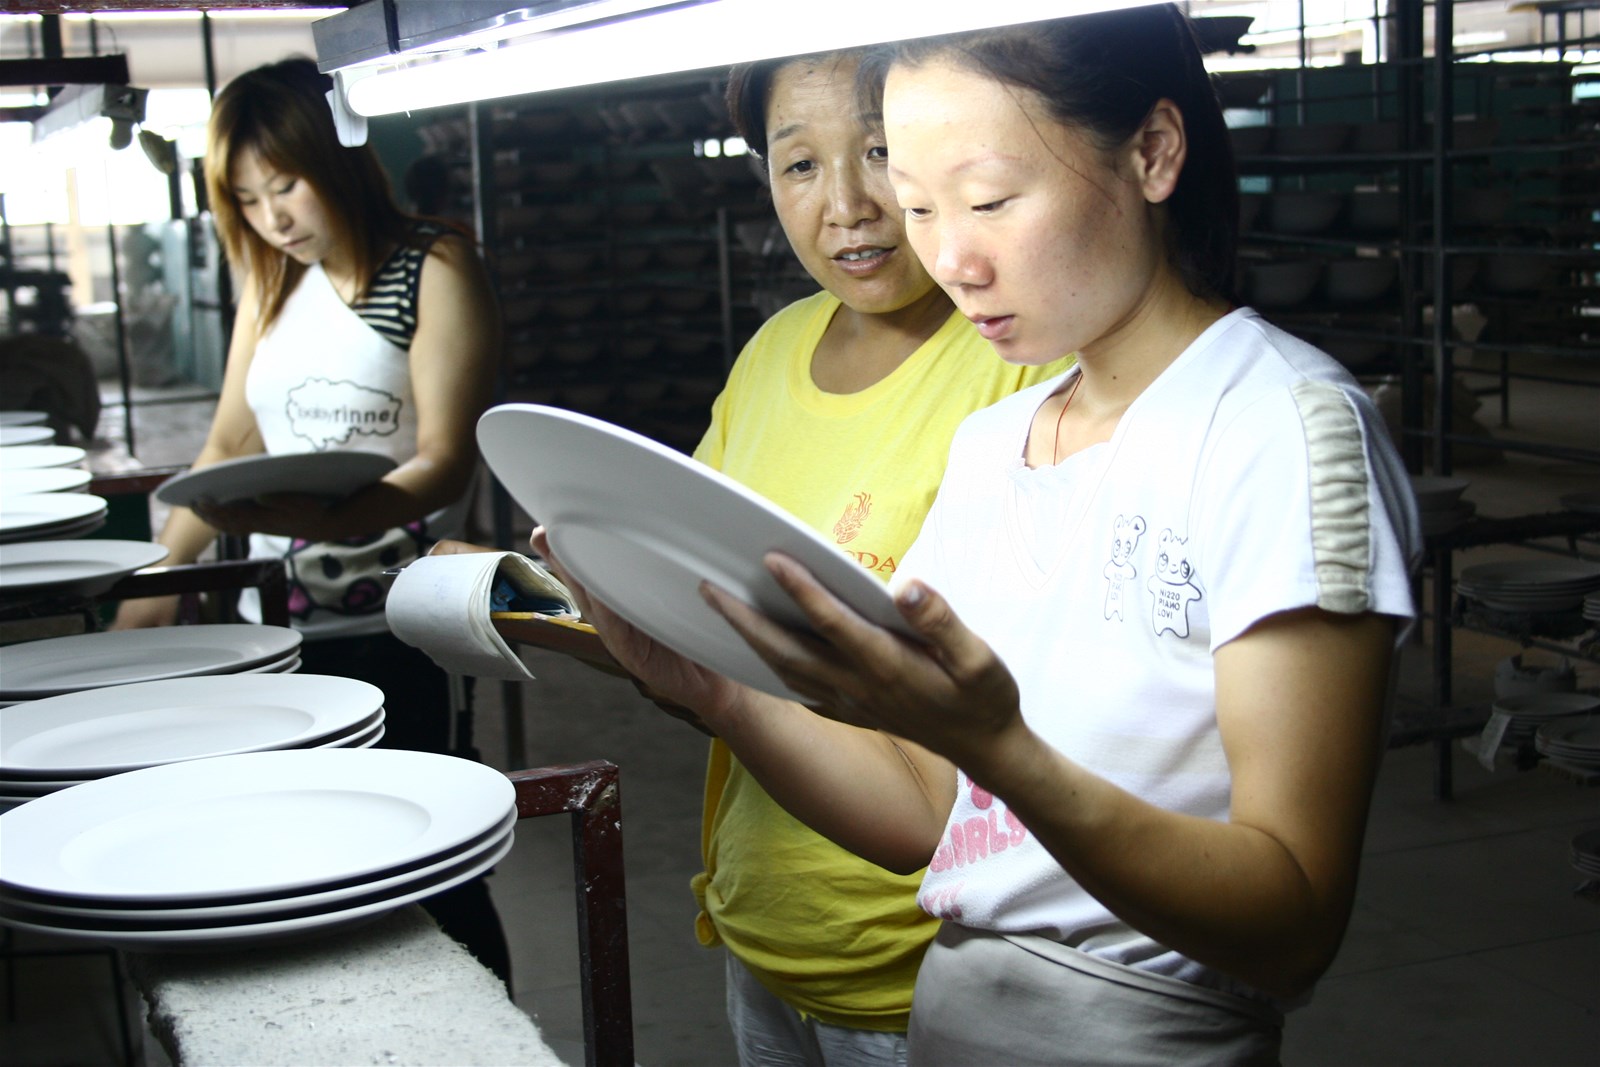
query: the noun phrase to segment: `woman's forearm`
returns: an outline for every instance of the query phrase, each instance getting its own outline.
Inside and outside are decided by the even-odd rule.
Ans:
[[[795,703],[752,692],[752,699],[708,724],[774,799],[809,827],[847,849],[890,870],[908,874],[925,866],[936,848],[954,796],[955,768],[923,749],[879,731],[861,729],[824,718]]]

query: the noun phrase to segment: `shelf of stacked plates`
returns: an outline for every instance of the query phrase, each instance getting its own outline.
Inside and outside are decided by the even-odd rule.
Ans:
[[[696,444],[732,356],[761,322],[751,287],[753,259],[733,237],[734,226],[767,213],[756,168],[735,139],[721,102],[721,79],[700,73],[551,94],[500,104],[489,111],[478,195],[494,218],[487,239],[496,265],[506,322],[510,398],[549,403],[605,418],[685,450]]]

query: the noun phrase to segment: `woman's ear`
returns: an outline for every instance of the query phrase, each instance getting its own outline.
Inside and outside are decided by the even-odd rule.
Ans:
[[[1132,140],[1135,172],[1145,198],[1149,203],[1161,203],[1170,197],[1174,191],[1186,159],[1187,149],[1186,131],[1181,111],[1172,100],[1163,98],[1157,102]]]

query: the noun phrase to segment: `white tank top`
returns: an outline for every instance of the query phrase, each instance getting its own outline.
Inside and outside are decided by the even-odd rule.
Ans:
[[[258,342],[246,382],[246,396],[269,454],[354,450],[382,453],[402,464],[416,453],[417,426],[407,350],[377,332],[342,301],[320,265],[312,264],[286,302],[276,320]],[[388,583],[381,572],[421,556],[435,540],[460,535],[470,486],[465,484],[460,499],[422,521],[354,542],[312,543],[259,533],[250,537],[250,558],[286,558],[290,567],[290,612],[293,624],[310,638],[385,632],[384,602]],[[259,600],[254,590],[246,590],[239,606],[244,617],[259,621]]]

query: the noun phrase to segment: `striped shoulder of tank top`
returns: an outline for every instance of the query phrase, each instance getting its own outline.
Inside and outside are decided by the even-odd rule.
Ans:
[[[375,331],[401,348],[408,351],[417,329],[417,296],[423,262],[434,241],[449,231],[442,226],[424,222],[415,227],[413,243],[397,247],[374,274],[364,297],[352,306],[352,310]]]

